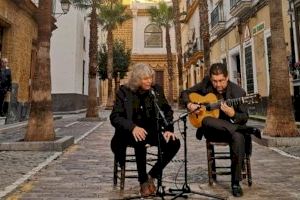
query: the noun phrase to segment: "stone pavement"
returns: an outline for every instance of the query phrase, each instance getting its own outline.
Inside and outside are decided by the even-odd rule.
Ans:
[[[26,199],[30,200],[45,199],[62,199],[71,200],[80,199],[84,200],[101,199],[123,199],[127,197],[138,195],[139,189],[137,179],[126,179],[124,192],[120,191],[118,187],[113,187],[113,155],[110,149],[110,140],[114,131],[108,120],[101,124],[98,122],[92,122],[99,124],[88,125],[89,122],[70,122],[67,128],[62,119],[61,126],[57,125],[55,127],[60,129],[61,133],[67,134],[71,133],[82,139],[46,164],[40,171],[28,177],[28,180],[2,199]],[[285,148],[281,149],[262,146],[254,143],[253,148],[253,153],[251,158],[253,182],[252,187],[248,187],[245,182],[242,186],[244,190],[244,195],[241,199],[251,200],[262,199],[275,199],[279,200],[286,199],[292,200],[300,199],[300,160],[299,155],[291,155]],[[211,187],[208,185],[206,153],[205,141],[200,141],[195,138],[195,128],[189,126],[187,132],[188,154],[188,183],[193,191],[202,192],[221,196],[233,199],[230,189],[230,177],[226,176],[220,178],[218,182]],[[11,183],[3,183],[3,180],[9,179],[16,174],[16,176],[28,175],[27,170],[46,160],[51,156],[55,155],[58,152],[0,152],[0,190]],[[177,125],[175,125],[176,131],[182,142],[182,146],[178,154],[173,161],[165,168],[163,176],[163,184],[167,193],[168,188],[181,188],[184,182],[183,151],[183,142],[178,129]],[[199,195],[190,194],[188,199],[209,199],[209,198]],[[249,124],[259,127],[264,127],[261,122],[250,121]],[[92,131],[88,131],[84,138],[80,136],[80,132],[86,132],[88,128],[97,127]],[[295,147],[290,151],[299,154],[299,148]],[[166,196],[165,199],[169,199],[173,197]],[[182,123],[178,126],[182,129]],[[7,159],[9,164],[5,165]],[[154,199],[161,199],[159,196]],[[110,114],[106,111],[105,115]]]

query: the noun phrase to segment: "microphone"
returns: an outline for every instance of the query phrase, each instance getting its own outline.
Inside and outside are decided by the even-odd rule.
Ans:
[[[150,89],[150,93],[156,100],[156,94],[154,90],[153,89],[153,88]]]
[[[165,117],[164,113],[163,112],[160,108],[157,102],[158,102],[158,100],[155,92],[152,87],[150,90],[151,95],[154,97],[154,102],[156,109],[164,123],[165,126],[168,126],[169,124],[166,118]]]

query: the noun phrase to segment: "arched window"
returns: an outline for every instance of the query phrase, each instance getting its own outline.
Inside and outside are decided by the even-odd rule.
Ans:
[[[144,35],[145,40],[144,41],[144,47],[147,48],[161,48],[162,46],[162,32],[161,28],[154,24],[150,24],[145,28]]]

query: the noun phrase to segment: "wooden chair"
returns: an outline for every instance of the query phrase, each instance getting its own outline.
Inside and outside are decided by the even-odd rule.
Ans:
[[[225,142],[214,142],[207,140],[206,141],[207,154],[208,172],[209,184],[212,185],[213,181],[217,181],[217,175],[231,175],[231,166],[230,168],[231,160],[229,144]],[[251,163],[250,161],[251,151],[251,136],[249,136],[250,139],[247,141],[246,148],[250,148],[250,149],[247,149],[245,155],[245,159],[243,163],[242,172],[242,178],[245,179],[247,178],[248,186],[252,186],[252,182]],[[217,160],[229,160],[229,166],[220,165],[218,167],[217,162]],[[226,151],[225,152],[224,148],[220,148],[220,146],[228,146],[228,150]]]
[[[126,151],[125,161],[122,165],[119,161],[118,163],[115,156],[114,161],[114,171],[113,178],[114,186],[116,186],[118,182],[118,178],[120,181],[120,189],[124,191],[125,183],[125,178],[138,178],[138,176],[136,166],[136,161],[134,152],[134,148],[131,146],[127,146]],[[146,145],[145,148],[147,148],[147,165],[152,166],[153,166],[155,161],[157,161],[158,157],[157,150],[150,149],[151,145]]]

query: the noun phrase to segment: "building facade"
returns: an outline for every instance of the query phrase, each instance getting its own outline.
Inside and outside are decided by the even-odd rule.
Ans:
[[[183,61],[184,66],[183,71],[183,87],[184,89],[188,88],[192,86],[203,79],[204,75],[203,49],[203,41],[200,35],[200,25],[201,25],[199,13],[199,5],[198,0],[191,0],[187,1],[183,0],[185,1],[180,1],[180,6],[182,15],[181,22],[182,39]]]
[[[264,115],[266,114],[266,109],[267,97],[269,96],[270,64],[270,40],[271,36],[270,25],[270,18],[268,1],[264,0],[233,0],[229,1],[223,0],[208,0],[210,29],[211,57],[211,63],[218,62],[223,62],[228,66],[230,80],[231,80],[244,88],[248,94],[255,93],[259,93],[263,98],[260,104],[250,107],[250,111]],[[290,29],[291,24],[288,12],[288,1],[282,0],[282,13],[283,15],[287,57],[286,58],[288,68],[291,55],[291,50]],[[294,94],[292,79],[291,75],[291,94]]]
[[[32,70],[35,63],[37,49],[37,24],[34,17],[37,7],[31,0],[17,1],[19,0],[0,0],[0,53],[1,57],[7,57],[12,73],[12,81],[13,85],[11,99],[11,108],[9,112],[9,117],[8,121],[19,121],[25,119],[28,114],[30,97],[30,82],[32,75]]]

